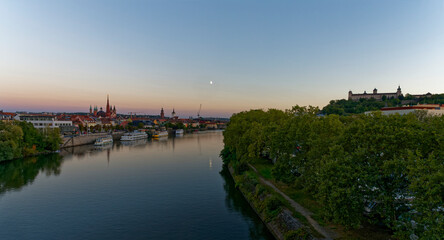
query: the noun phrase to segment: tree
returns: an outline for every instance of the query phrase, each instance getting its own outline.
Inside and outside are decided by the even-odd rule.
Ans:
[[[21,150],[20,143],[23,138],[23,133],[22,129],[18,126],[10,123],[6,123],[0,122],[0,161],[9,160],[15,158],[20,157],[22,153],[22,148]]]
[[[320,203],[321,213],[325,219],[351,227],[357,227],[364,221],[383,223],[395,231],[397,237],[404,238],[415,235],[424,239],[439,239],[443,232],[444,159],[444,116],[432,117],[420,112],[414,114],[385,116],[379,112],[346,116],[331,114],[324,117],[317,117],[317,108],[296,106],[285,112],[273,109],[267,110],[254,110],[233,114],[224,133],[224,150],[221,154],[225,163],[231,164],[234,169],[238,171],[256,158],[265,158],[274,164],[271,175],[276,180],[300,186]],[[351,105],[357,112],[384,104],[373,99],[364,99],[356,102],[343,100],[329,102],[331,106],[338,104],[346,109]],[[399,104],[399,99],[389,99],[390,104]]]

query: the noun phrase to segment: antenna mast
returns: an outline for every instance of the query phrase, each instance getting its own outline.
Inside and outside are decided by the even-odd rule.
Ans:
[[[200,114],[202,105],[201,103],[198,111],[197,116],[199,118],[200,118]]]

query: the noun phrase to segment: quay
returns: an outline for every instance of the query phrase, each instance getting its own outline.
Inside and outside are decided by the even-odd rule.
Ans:
[[[96,133],[94,134],[81,135],[75,136],[71,136],[63,137],[61,146],[59,147],[62,148],[78,146],[82,145],[93,144],[97,138],[109,135],[108,133]],[[123,132],[117,132],[111,134],[113,138],[113,140],[120,140],[120,138],[123,134]]]

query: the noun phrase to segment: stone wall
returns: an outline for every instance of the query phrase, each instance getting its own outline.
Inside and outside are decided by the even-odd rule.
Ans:
[[[63,137],[62,141],[61,148],[78,146],[82,145],[93,144],[96,140],[97,138],[102,137],[108,135],[107,133],[99,133],[97,134],[91,134],[78,136],[70,137]],[[112,135],[114,140],[119,140],[123,133],[113,133]]]

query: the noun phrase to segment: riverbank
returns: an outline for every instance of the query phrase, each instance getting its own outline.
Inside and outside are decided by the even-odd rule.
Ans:
[[[227,170],[222,173],[222,162],[218,156],[223,144],[223,135],[219,132],[210,132],[203,134],[193,134],[157,141],[147,141],[143,144],[127,145],[117,140],[114,144],[97,148],[92,145],[88,145],[60,150],[62,154],[44,155],[34,158],[19,159],[0,165],[1,207],[0,221],[4,230],[0,234],[1,240],[28,239],[141,239],[204,239],[219,240],[236,239],[255,240],[273,240],[274,238],[237,189]]]
[[[40,131],[34,128],[34,127],[31,123],[17,121],[5,122],[0,121],[0,162],[28,156],[33,156],[55,151],[59,149],[60,143],[61,141],[58,129],[45,129],[45,131]]]
[[[391,238],[392,232],[386,227],[364,223],[357,229],[348,229],[344,226],[327,222],[322,217],[320,204],[310,197],[310,195],[302,190],[279,181],[273,178],[271,173],[273,168],[273,165],[265,159],[257,159],[251,160],[251,164],[247,165],[258,174],[264,184],[271,186],[276,191],[287,199],[295,209],[305,217],[316,230],[331,239],[363,239],[361,240],[370,239],[378,239],[382,240]]]
[[[254,170],[250,169],[240,173],[236,173],[232,166],[226,166],[228,169],[238,188],[252,208],[261,219],[275,238],[281,240],[304,239],[331,239],[327,234],[326,238],[310,225],[308,220],[296,210],[288,200],[263,181],[262,177],[257,174]]]
[[[235,163],[229,163],[230,167],[230,173],[236,183],[236,186],[242,193],[251,206],[266,225],[270,232],[272,232],[276,239],[368,239],[391,239],[392,232],[387,228],[380,226],[364,224],[358,229],[348,229],[340,225],[325,222],[320,213],[320,205],[304,192],[286,184],[275,180],[271,175],[272,165],[265,160],[257,159],[246,165],[242,166]],[[270,219],[270,212],[267,212],[267,198],[262,197],[265,195],[279,199],[278,200],[274,209],[278,209],[279,213],[272,213]],[[297,221],[305,232],[296,228],[292,224],[293,220],[284,222],[279,217],[280,212],[288,211],[293,219]],[[225,156],[226,159],[234,156]],[[283,224],[289,226],[281,226]],[[241,169],[240,171],[234,169]]]
[[[95,134],[90,134],[77,136],[73,136],[65,137],[62,139],[62,143],[59,148],[64,148],[78,146],[92,144],[96,141],[97,138],[105,136],[110,135],[109,133],[97,133]],[[113,140],[120,140],[120,137],[125,133],[123,132],[117,132],[111,134],[113,138]]]
[[[365,239],[375,239],[373,235],[388,231],[389,238],[405,239],[409,238],[434,239],[443,235],[441,220],[444,219],[440,187],[443,165],[444,147],[444,117],[430,116],[415,114],[385,116],[380,113],[365,114],[342,117],[335,115],[319,117],[315,108],[296,106],[286,111],[271,109],[267,111],[255,110],[234,114],[230,119],[230,123],[224,133],[224,149],[221,154],[228,156],[227,163],[232,163],[235,170],[245,170],[257,160],[266,161],[269,180],[279,185],[283,183],[294,196],[283,191],[305,207],[304,203],[298,199],[307,200],[318,211],[313,211],[316,221],[336,225],[342,229],[353,229],[360,232],[368,225],[371,230]]]

